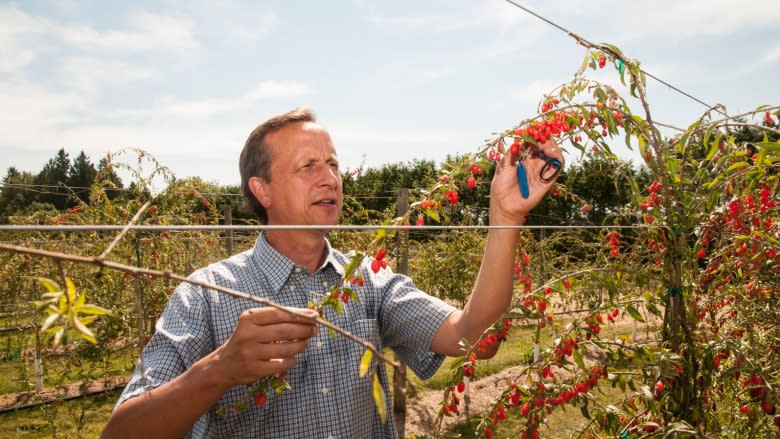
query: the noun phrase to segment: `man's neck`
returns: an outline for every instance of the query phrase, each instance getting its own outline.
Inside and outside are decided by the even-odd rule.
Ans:
[[[266,232],[265,238],[270,245],[297,265],[305,267],[310,273],[314,273],[320,266],[325,255],[325,238],[324,234],[318,233],[312,233],[313,231],[270,230]]]

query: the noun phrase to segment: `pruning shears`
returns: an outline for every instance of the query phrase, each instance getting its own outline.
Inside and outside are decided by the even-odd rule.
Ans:
[[[539,174],[540,180],[546,183],[552,182],[561,171],[563,166],[559,159],[546,155],[542,150],[529,148],[527,154],[519,159],[517,165],[517,175],[520,191],[523,198],[528,198],[530,194],[526,168],[523,162],[528,156],[541,158],[545,163],[541,169]]]

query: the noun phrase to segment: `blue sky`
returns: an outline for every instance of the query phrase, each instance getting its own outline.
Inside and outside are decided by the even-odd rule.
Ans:
[[[12,165],[34,173],[63,146],[73,157],[82,149],[96,162],[107,153],[131,146],[145,149],[180,177],[197,176],[224,184],[238,184],[237,158],[247,136],[260,121],[299,105],[309,105],[332,134],[344,169],[419,159],[441,160],[448,154],[473,153],[490,134],[510,127],[535,113],[538,100],[555,86],[570,79],[586,53],[567,35],[501,0],[452,0],[402,1],[350,0],[95,2],[61,0],[1,2],[0,11],[0,173]],[[780,1],[750,1],[703,0],[636,2],[604,0],[517,1],[591,41],[616,43],[628,55],[641,61],[644,69],[707,102],[725,104],[731,114],[752,109],[761,104],[780,104]],[[648,92],[656,120],[683,127],[698,118],[706,108],[650,80]],[[595,73],[595,78],[616,84],[615,71]]]

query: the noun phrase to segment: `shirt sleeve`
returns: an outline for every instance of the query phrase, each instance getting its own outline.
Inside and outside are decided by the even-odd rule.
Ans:
[[[383,270],[376,275],[377,286],[382,288],[384,292],[379,314],[379,321],[383,345],[392,348],[420,379],[428,379],[437,371],[445,357],[430,350],[434,338],[439,328],[444,321],[456,308],[416,288],[408,276],[393,273],[388,270]]]
[[[201,288],[187,283],[181,283],[173,293],[155,327],[155,332],[143,350],[142,358],[135,370],[134,374],[117,402],[116,407],[129,399],[170,381],[181,374],[197,361],[215,349],[209,322],[208,304]]]

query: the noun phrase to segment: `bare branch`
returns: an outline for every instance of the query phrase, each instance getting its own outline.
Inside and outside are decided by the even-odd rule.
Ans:
[[[115,238],[104,251],[103,253],[96,258],[100,260],[104,260],[113,249],[124,236],[130,229],[133,224],[137,221],[145,210],[150,206],[151,202],[148,201],[142,205],[130,221]]]

